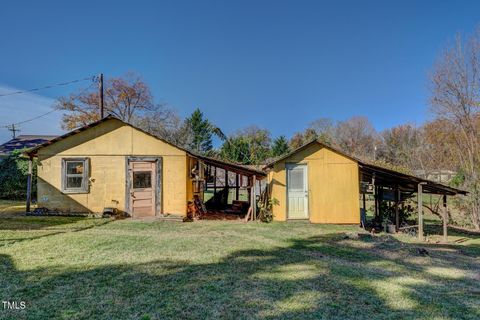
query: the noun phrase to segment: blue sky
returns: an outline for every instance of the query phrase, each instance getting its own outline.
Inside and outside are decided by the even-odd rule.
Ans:
[[[473,1],[375,1],[238,1],[58,1],[17,1],[3,2],[0,12],[0,93],[15,89],[26,89],[84,77],[102,72],[108,77],[122,75],[131,70],[141,74],[150,86],[157,101],[168,103],[184,116],[199,106],[211,120],[229,133],[251,124],[270,129],[274,136],[284,134],[288,136],[303,129],[313,120],[324,117],[342,120],[355,115],[367,115],[378,130],[407,122],[420,123],[428,118],[428,87],[427,74],[442,48],[457,32],[468,33],[480,24],[480,2]],[[57,97],[79,89],[81,84],[54,89],[39,91],[36,95],[0,97],[0,125],[23,120],[46,111]],[[22,126],[22,133],[59,133],[58,114],[52,114],[44,121],[38,120]],[[0,142],[9,138],[9,131],[0,128]]]

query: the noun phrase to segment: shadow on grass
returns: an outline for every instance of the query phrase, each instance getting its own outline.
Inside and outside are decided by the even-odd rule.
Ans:
[[[0,247],[16,243],[44,238],[70,232],[78,232],[90,229],[99,226],[104,225],[114,220],[112,219],[99,219],[75,217],[54,217],[50,216],[46,217],[39,217],[23,216],[23,215],[0,219],[0,231],[12,231],[14,236],[9,239],[8,235],[0,237]]]
[[[78,217],[58,216],[27,216],[23,213],[21,214],[17,214],[6,216],[0,216],[0,230],[9,230],[13,231],[24,230],[38,230],[56,228],[60,227],[64,225],[73,224],[77,224],[83,221],[94,221],[95,218]]]
[[[363,236],[355,240],[339,234],[312,237],[307,239],[291,240],[287,246],[265,250],[244,250],[235,252],[216,262],[201,264],[186,261],[158,260],[143,264],[109,265],[79,269],[67,269],[56,267],[25,271],[17,270],[10,256],[0,254],[2,300],[27,301],[27,309],[19,311],[0,310],[0,318],[15,318],[148,319],[183,318],[247,319],[254,318],[275,319],[358,319],[399,318],[426,319],[434,318],[457,319],[476,319],[480,317],[478,279],[471,279],[472,268],[478,267],[478,260],[461,254],[455,246],[421,245],[401,243],[392,238]],[[457,264],[453,270],[446,257],[453,254]],[[417,253],[419,248],[428,249],[427,255]]]
[[[480,239],[480,231],[471,230],[458,227],[449,225],[448,228],[448,236],[465,237],[467,237],[471,239]],[[442,235],[443,233],[443,226],[442,224],[437,222],[438,223],[433,223],[427,224],[426,223],[424,228],[426,233],[430,235]]]

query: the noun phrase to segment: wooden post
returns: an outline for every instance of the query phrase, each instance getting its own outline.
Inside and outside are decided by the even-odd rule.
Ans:
[[[424,240],[423,211],[423,185],[426,182],[422,182],[418,184],[417,196],[418,212],[418,238],[423,241]]]
[[[446,244],[448,241],[448,215],[447,200],[447,196],[445,193],[443,196],[442,212],[443,216],[443,240]]]
[[[247,178],[246,182],[247,186],[247,190],[249,202],[251,199],[251,182],[252,178],[248,176],[245,178]]]
[[[366,214],[366,195],[364,191],[362,194],[363,195],[362,197],[362,201],[363,209],[365,212]]]
[[[372,177],[372,181],[371,182],[373,186],[374,198],[374,219],[377,219],[378,215],[377,198],[377,188],[375,178],[375,172]]]
[[[28,168],[27,183],[27,187],[26,206],[26,212],[31,212],[31,196],[32,180],[33,164],[33,160],[32,156],[30,156],[28,162]]]
[[[214,178],[213,183],[214,195],[216,194],[216,190],[217,176],[217,167],[214,167]]]
[[[236,180],[235,185],[236,189],[236,193],[235,197],[238,202],[239,198],[239,175],[240,174],[236,173]]]
[[[366,209],[366,196],[365,192],[362,192],[362,203],[363,211],[361,211],[360,220],[360,226],[364,229],[365,229],[366,219],[367,214]]]
[[[256,177],[257,176],[253,175],[252,180],[252,189],[251,193],[252,201],[251,207],[252,205],[252,220],[256,220],[256,216],[257,212],[256,207]]]
[[[397,233],[400,227],[399,207],[400,195],[400,191],[398,185],[395,188],[395,219],[396,231]]]
[[[225,169],[224,168],[225,180],[225,192],[226,196],[225,201],[225,205],[228,205],[229,191],[229,179],[228,174],[229,172]]]
[[[378,216],[382,216],[381,203],[383,196],[383,188],[382,186],[378,186],[377,204],[377,212]]]

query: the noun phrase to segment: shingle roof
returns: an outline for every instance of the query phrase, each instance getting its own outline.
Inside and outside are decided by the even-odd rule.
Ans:
[[[9,155],[12,151],[17,150],[28,148],[32,148],[55,138],[57,136],[47,135],[20,135],[14,139],[12,139],[1,145],[0,146],[0,156],[4,156]]]

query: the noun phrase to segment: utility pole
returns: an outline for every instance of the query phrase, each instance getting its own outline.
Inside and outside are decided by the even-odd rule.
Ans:
[[[99,76],[99,94],[100,112],[100,117],[103,118],[104,118],[104,104],[103,87],[103,74],[102,72]]]
[[[8,130],[12,132],[12,136],[14,140],[16,137],[16,132],[19,132],[20,130],[21,129],[17,129],[15,126],[15,124],[12,124],[9,128],[8,126]]]

